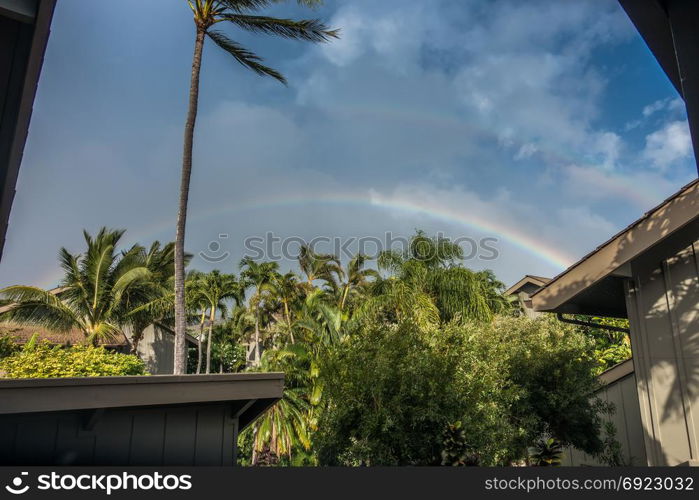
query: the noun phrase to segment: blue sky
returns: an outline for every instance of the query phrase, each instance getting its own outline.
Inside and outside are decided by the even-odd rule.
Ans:
[[[187,242],[189,252],[207,251],[210,241],[221,241],[218,255],[231,254],[215,266],[233,272],[243,251],[243,239],[272,232],[280,237],[353,237],[409,234],[416,228],[452,237],[497,238],[498,259],[467,261],[474,268],[490,267],[508,284],[525,274],[554,275],[562,270],[562,262],[573,262],[697,175],[681,100],[615,0],[544,1],[494,0],[330,0],[314,13],[289,3],[270,10],[273,15],[319,17],[342,30],[342,40],[318,46],[231,32],[288,77],[289,87],[247,72],[210,43],[205,49]],[[51,287],[59,278],[56,255],[60,246],[81,252],[83,227],[94,232],[102,225],[127,229],[125,243],[173,240],[182,137],[193,39],[192,19],[185,1],[166,0],[103,2],[61,0],[57,6],[0,270],[0,285],[23,283]],[[192,266],[209,270],[212,265],[195,256]]]

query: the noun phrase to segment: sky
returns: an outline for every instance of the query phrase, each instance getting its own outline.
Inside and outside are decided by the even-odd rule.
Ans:
[[[508,285],[526,274],[554,276],[697,176],[683,103],[616,0],[329,0],[314,12],[289,3],[269,9],[270,16],[319,18],[341,30],[341,39],[321,46],[224,29],[288,77],[288,87],[248,72],[210,42],[205,45],[186,244],[195,269],[235,272],[241,256],[250,254],[250,242],[272,237],[289,243],[287,255],[293,256],[297,241],[328,237],[357,249],[355,238],[372,238],[371,242],[407,237],[417,229],[464,241],[467,267],[492,269]],[[184,0],[59,1],[57,5],[11,216],[0,272],[0,286],[27,284],[49,288],[61,281],[57,258],[61,246],[76,254],[84,250],[83,229],[93,233],[103,226],[126,229],[123,245],[174,240],[182,145],[194,34],[192,16]],[[276,258],[279,251],[266,252],[265,257]]]

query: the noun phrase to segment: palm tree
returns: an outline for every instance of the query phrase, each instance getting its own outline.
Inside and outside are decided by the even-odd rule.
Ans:
[[[167,245],[161,251],[159,243],[154,244],[149,252],[137,244],[123,252],[117,252],[117,246],[125,231],[102,228],[94,238],[84,230],[87,251],[83,254],[74,255],[62,248],[59,254],[60,264],[65,274],[58,289],[49,291],[30,286],[16,285],[0,290],[0,297],[11,304],[1,315],[0,319],[44,327],[57,332],[67,332],[73,329],[82,331],[87,341],[94,342],[124,335],[122,327],[135,320],[141,326],[145,317],[131,318],[129,313],[162,289],[162,283],[167,282],[171,268],[172,245]]]
[[[299,21],[256,15],[259,10],[278,2],[280,0],[187,0],[193,13],[196,32],[191,74],[188,111],[184,131],[183,154],[177,225],[176,231],[175,272],[175,339],[174,374],[186,373],[185,331],[186,327],[185,310],[185,269],[184,246],[188,199],[192,165],[192,154],[198,106],[200,71],[204,44],[206,37],[232,56],[237,62],[260,75],[272,77],[285,84],[287,82],[281,73],[263,64],[261,58],[227,36],[222,31],[211,29],[216,25],[224,22],[237,28],[255,33],[274,35],[285,38],[315,42],[324,42],[339,35],[337,31],[331,30],[318,20],[303,20]],[[302,3],[314,5],[319,0],[298,0]]]
[[[251,461],[253,465],[260,464],[264,455],[270,465],[276,462],[283,456],[291,458],[294,448],[310,449],[311,414],[312,406],[310,401],[313,384],[310,367],[312,360],[310,353],[299,343],[282,349],[271,349],[264,352],[259,368],[263,371],[283,371],[286,376],[283,398],[256,420],[246,431],[252,434],[253,447]]]
[[[272,279],[271,286],[273,295],[280,302],[287,335],[292,345],[295,341],[293,333],[293,324],[291,314],[292,307],[300,300],[303,295],[303,291],[296,274],[291,271],[283,275],[278,274]]]
[[[211,350],[213,335],[213,326],[216,318],[217,312],[221,312],[225,315],[226,308],[225,301],[233,299],[238,307],[244,302],[244,286],[233,274],[222,274],[217,269],[206,274],[200,274],[193,282],[194,293],[198,296],[200,303],[204,304],[203,311],[209,310],[209,320],[206,347],[206,362],[205,373],[210,373],[211,363]]]
[[[313,289],[315,280],[324,280],[333,290],[338,288],[337,278],[343,274],[339,260],[334,256],[330,254],[322,254],[316,253],[309,245],[301,245],[298,257],[299,266],[307,280],[307,287]]]
[[[340,290],[340,294],[338,306],[340,310],[344,309],[348,299],[352,294],[362,290],[366,290],[370,284],[369,278],[377,279],[379,275],[377,271],[372,269],[364,269],[367,260],[366,256],[360,253],[354,256],[347,265],[347,269],[342,271],[342,276],[346,279]]]
[[[379,269],[390,272],[390,276],[377,280],[372,289],[372,297],[360,307],[361,312],[382,310],[391,312],[392,319],[403,319],[410,317],[420,322],[431,323],[436,319],[446,322],[457,319],[489,320],[497,313],[507,309],[507,301],[502,296],[504,285],[496,279],[491,271],[475,272],[457,263],[462,257],[462,248],[445,238],[432,238],[417,230],[405,252],[389,251],[380,253],[378,260]]]
[[[250,306],[254,311],[255,324],[253,345],[254,351],[254,356],[252,362],[253,366],[259,366],[260,362],[260,347],[261,341],[260,334],[263,292],[272,290],[272,284],[278,274],[278,264],[275,262],[264,262],[258,263],[249,257],[245,257],[240,261],[241,277],[245,282],[246,286],[253,286],[255,290],[250,300]]]
[[[161,243],[156,240],[147,251],[144,247],[140,249],[140,257],[143,263],[151,272],[151,276],[149,280],[138,287],[133,287],[127,296],[124,302],[122,314],[126,322],[131,325],[131,353],[137,353],[139,344],[142,339],[144,331],[148,325],[162,319],[161,315],[154,315],[152,311],[142,310],[139,306],[170,294],[174,275],[174,242],[169,243],[161,248]],[[190,256],[186,256],[186,260],[189,260]]]

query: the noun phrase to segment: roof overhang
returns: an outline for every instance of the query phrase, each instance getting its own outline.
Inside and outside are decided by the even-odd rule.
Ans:
[[[653,0],[619,0],[619,2],[655,57],[677,91],[682,96],[682,88],[672,32],[666,7],[663,1]]]
[[[3,248],[18,175],[29,126],[33,105],[56,0],[0,0],[0,208],[0,258]]]
[[[695,157],[699,149],[699,3],[695,0],[618,0],[679,94],[685,101]]]
[[[626,317],[623,281],[631,277],[631,262],[643,254],[669,240],[677,233],[686,231],[690,238],[699,235],[699,180],[694,180],[671,197],[592,252],[558,276],[531,297],[534,310],[541,311],[619,317]]]
[[[0,380],[0,414],[23,414],[130,407],[145,407],[196,404],[219,402],[232,402],[240,407],[239,417],[241,429],[282,397],[284,382],[284,373],[250,373],[244,374],[160,376],[104,377],[44,379],[18,379]]]

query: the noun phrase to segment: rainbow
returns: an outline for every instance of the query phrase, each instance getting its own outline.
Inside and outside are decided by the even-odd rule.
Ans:
[[[220,205],[202,211],[190,212],[189,223],[201,222],[217,216],[267,209],[279,209],[315,205],[328,205],[389,210],[399,215],[412,216],[418,215],[464,227],[501,239],[538,258],[553,267],[562,270],[575,261],[575,257],[541,240],[513,227],[462,212],[453,208],[438,206],[418,200],[397,196],[386,198],[373,193],[362,195],[326,195],[310,198],[299,195],[286,197],[282,199],[259,200]],[[172,218],[139,230],[126,235],[130,241],[139,241],[145,244],[151,240],[166,234],[172,234],[176,220]],[[54,286],[63,275],[59,272],[54,272],[41,281],[43,286]]]

